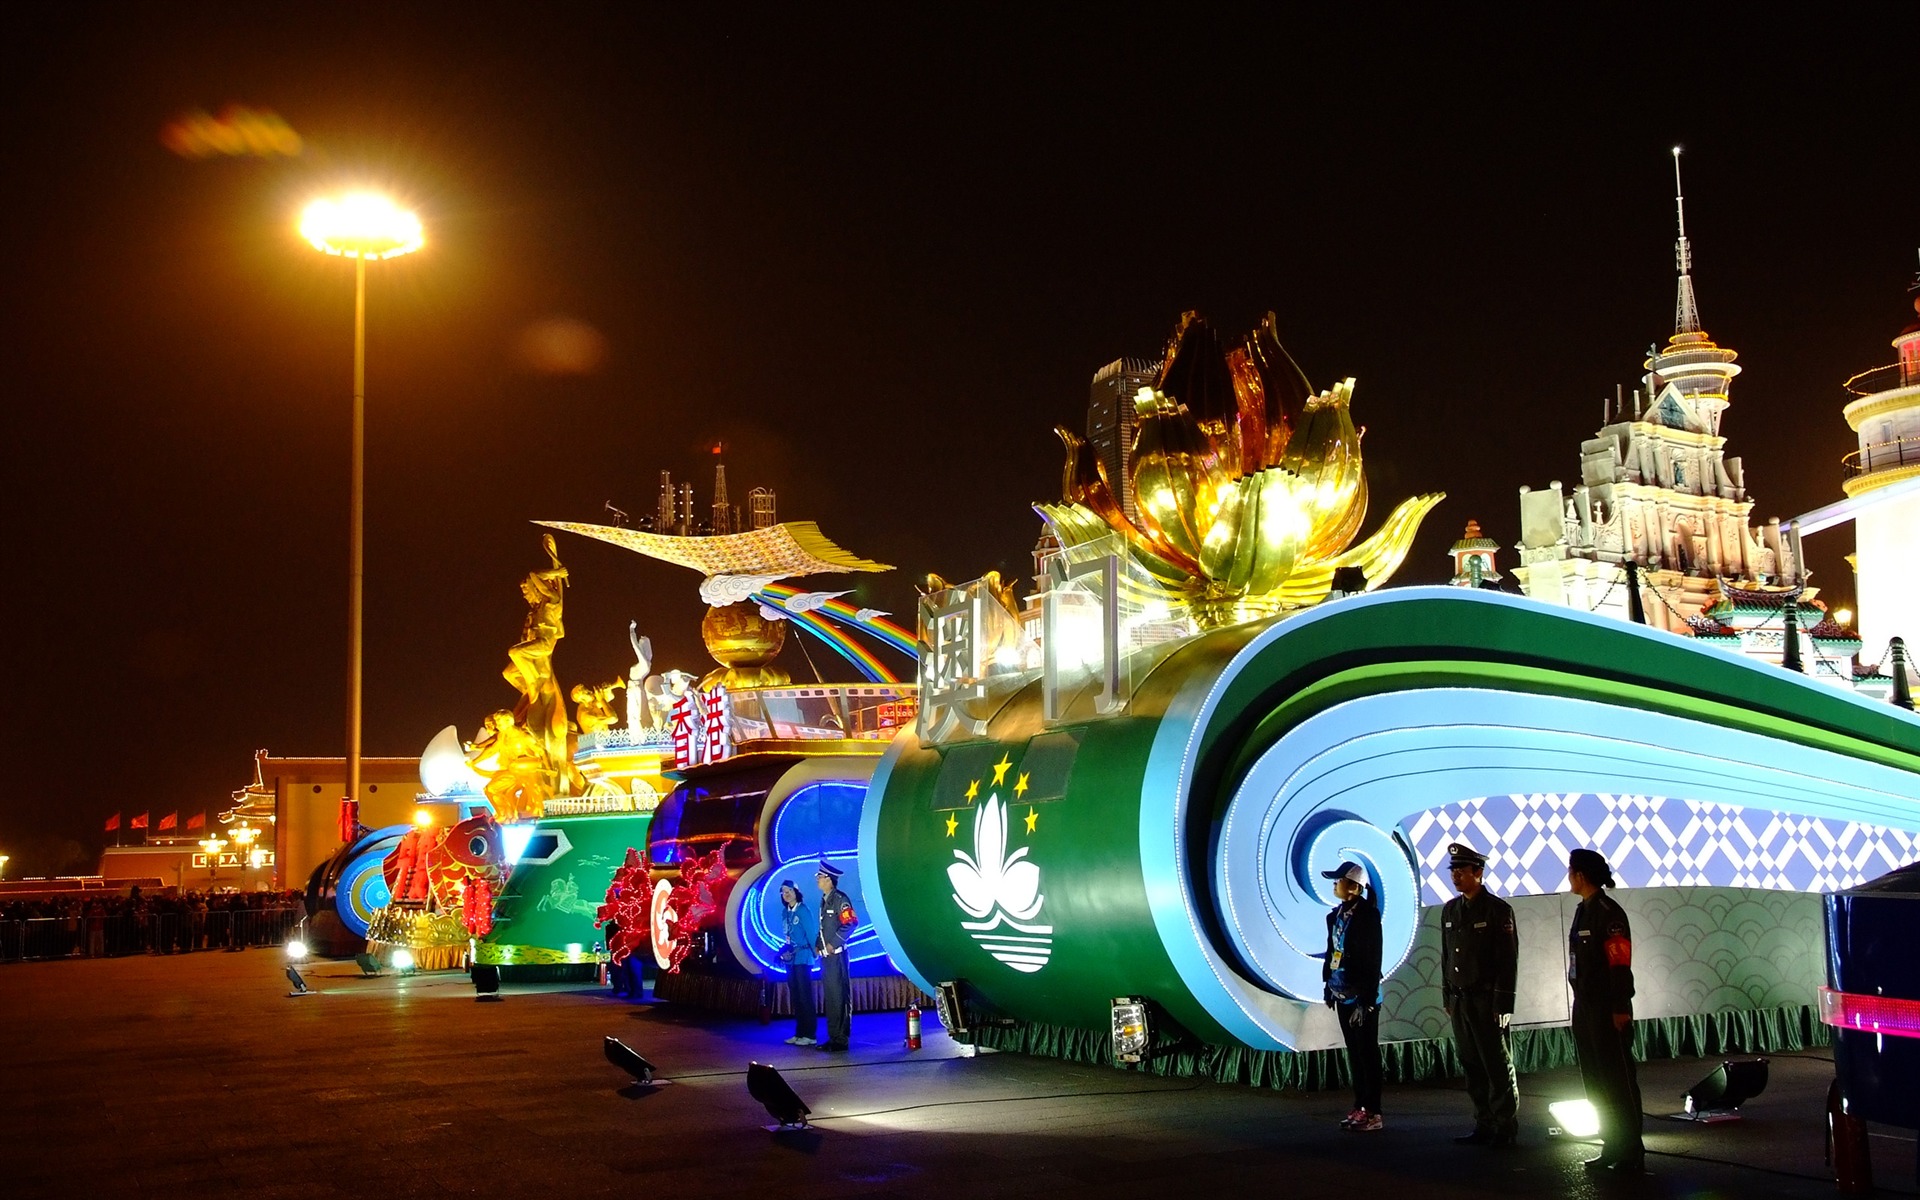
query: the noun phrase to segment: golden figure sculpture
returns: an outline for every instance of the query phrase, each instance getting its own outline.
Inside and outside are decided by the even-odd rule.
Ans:
[[[600,685],[576,684],[569,693],[575,704],[575,722],[580,735],[595,733],[614,726],[620,720],[612,705],[613,692],[626,686],[625,681],[616,680]]]
[[[508,650],[509,664],[502,675],[523,697],[513,713],[518,727],[537,742],[541,750],[544,792],[529,814],[537,817],[546,798],[575,794],[584,788],[571,759],[568,718],[562,692],[553,670],[553,654],[558,641],[564,637],[563,608],[568,571],[559,559],[552,534],[544,534],[541,542],[552,566],[529,573],[521,582],[521,592],[529,606],[520,641]]]
[[[1074,433],[1057,428],[1067,450],[1062,504],[1035,506],[1067,549],[1117,533],[1133,559],[1164,589],[1186,603],[1202,627],[1221,627],[1315,605],[1327,597],[1336,568],[1359,567],[1369,591],[1398,570],[1424,517],[1445,493],[1424,494],[1402,502],[1373,536],[1353,546],[1366,512],[1368,495],[1361,454],[1361,433],[1350,420],[1352,378],[1316,394],[1277,338],[1273,314],[1229,350],[1197,313],[1184,314],[1170,341],[1156,385],[1136,395],[1137,428],[1131,482],[1139,520],[1129,520],[1118,499],[1120,489]]]
[[[492,805],[496,821],[504,823],[525,818],[534,819],[543,815],[545,801],[553,794],[550,787],[551,774],[541,741],[518,724],[512,712],[502,710],[486,718],[480,736],[469,746],[468,763],[488,779],[482,791]]]

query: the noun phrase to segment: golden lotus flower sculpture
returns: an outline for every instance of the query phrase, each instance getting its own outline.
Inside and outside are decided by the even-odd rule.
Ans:
[[[1370,538],[1353,545],[1366,514],[1368,492],[1362,464],[1361,436],[1350,417],[1353,378],[1316,394],[1277,338],[1273,314],[1230,348],[1195,313],[1187,313],[1173,333],[1154,388],[1141,388],[1134,399],[1136,422],[1130,481],[1136,516],[1130,518],[1104,463],[1084,452],[1085,442],[1065,428],[1055,429],[1067,446],[1063,503],[1035,505],[1066,549],[1118,534],[1131,557],[1159,586],[1187,604],[1202,627],[1222,627],[1310,606],[1328,597],[1337,568],[1358,567],[1371,591],[1402,564],[1422,520],[1445,493],[1420,495],[1402,502]]]

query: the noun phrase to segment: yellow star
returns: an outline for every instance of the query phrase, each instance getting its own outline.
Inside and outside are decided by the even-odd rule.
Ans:
[[[1010,755],[1003,753],[1002,760],[993,765],[994,775],[992,782],[993,786],[1001,785],[1007,772],[1011,768]]]
[[[951,837],[955,836],[957,829],[957,819],[949,812],[945,822],[945,828],[946,836]]]
[[[1017,798],[1023,796],[1025,791],[1029,789],[1029,773],[1022,772],[1018,777],[1013,790]]]
[[[980,784],[978,780],[972,780],[965,794],[965,798],[970,802],[974,801],[978,795]]]
[[[1029,812],[1025,819],[1027,833],[1031,834],[1035,832],[1037,824],[1037,810],[1030,807]]]

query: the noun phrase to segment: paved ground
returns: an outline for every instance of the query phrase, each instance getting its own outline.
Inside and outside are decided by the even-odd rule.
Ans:
[[[1630,1191],[1596,1187],[1576,1164],[1592,1147],[1547,1136],[1545,1101],[1578,1092],[1568,1072],[1524,1079],[1525,1145],[1511,1153],[1455,1148],[1447,1139],[1464,1129],[1465,1095],[1447,1086],[1392,1088],[1386,1133],[1348,1136],[1335,1129],[1345,1096],[1262,1092],[998,1054],[965,1059],[930,1022],[926,1050],[905,1053],[899,1014],[859,1018],[852,1055],[829,1057],[780,1044],[785,1029],[615,1001],[596,991],[511,988],[504,1004],[476,1004],[463,974],[360,980],[351,966],[325,964],[307,971],[319,994],[290,1001],[273,951],[0,966],[0,1194],[8,1197],[441,1196],[779,1197],[882,1196],[1212,1197],[1251,1187],[1285,1195],[1582,1197]],[[1809,1197],[1835,1194],[1822,1163],[1822,1109],[1831,1063],[1811,1055],[1775,1058],[1772,1084],[1740,1124],[1702,1129],[1649,1121],[1655,1175],[1633,1193],[1677,1197]],[[775,1063],[815,1112],[814,1132],[774,1136],[744,1088],[744,1067],[751,1058]],[[1912,1139],[1884,1130],[1873,1139],[1883,1191],[1914,1195]],[[669,1083],[635,1088],[601,1056],[603,1036],[616,1034],[654,1060]],[[1665,1111],[1705,1069],[1697,1062],[1651,1064],[1642,1075],[1649,1107]]]

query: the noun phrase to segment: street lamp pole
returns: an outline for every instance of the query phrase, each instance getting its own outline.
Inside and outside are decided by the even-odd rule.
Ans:
[[[357,802],[361,795],[364,506],[365,435],[364,414],[366,256],[357,254],[354,259],[356,273],[351,461],[348,701],[347,792],[348,810],[357,821]],[[344,840],[351,840],[352,829],[342,820]]]
[[[353,838],[362,786],[362,747],[365,416],[365,321],[367,260],[392,258],[418,250],[423,243],[422,225],[415,215],[378,196],[363,193],[311,203],[302,216],[299,232],[317,249],[329,255],[353,258],[355,267],[354,355],[351,451],[347,708],[347,783],[341,811],[341,832],[344,842]]]

